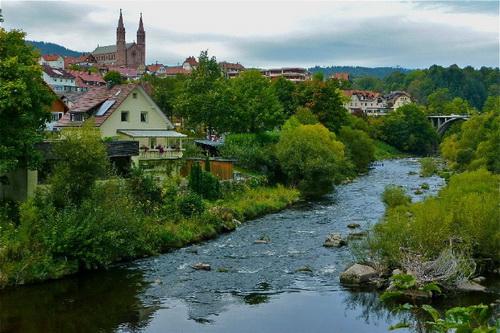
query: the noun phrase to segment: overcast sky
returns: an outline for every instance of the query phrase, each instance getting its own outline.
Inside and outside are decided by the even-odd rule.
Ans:
[[[219,2],[209,1],[152,1],[70,1],[32,2],[0,0],[4,20],[3,27],[21,29],[28,34],[27,39],[53,42],[78,51],[91,51],[98,45],[115,44],[119,8],[123,10],[127,42],[135,41],[140,12],[142,12],[146,34],[146,57],[148,63],[157,62],[172,65],[180,63],[189,55],[198,55],[200,50],[207,50],[219,60],[239,62],[248,67],[301,66],[307,67],[318,65],[400,66],[411,68],[421,68],[436,64],[447,66],[455,63],[461,66],[499,66],[499,1],[457,1],[335,1],[325,2],[256,1],[252,2],[234,1]]]

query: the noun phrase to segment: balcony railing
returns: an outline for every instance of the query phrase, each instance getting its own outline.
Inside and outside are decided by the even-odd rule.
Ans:
[[[139,155],[139,159],[144,160],[150,160],[171,159],[177,159],[182,158],[184,149],[166,149],[162,151],[161,151],[157,149],[150,149],[146,151],[141,149]]]

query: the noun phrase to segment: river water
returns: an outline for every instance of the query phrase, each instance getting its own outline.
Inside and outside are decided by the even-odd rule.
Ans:
[[[27,286],[0,292],[0,332],[237,332],[387,332],[387,327],[400,321],[405,314],[393,314],[378,301],[378,293],[348,290],[339,285],[339,275],[354,259],[350,248],[331,249],[321,246],[329,233],[338,232],[347,237],[351,231],[346,225],[353,222],[362,225],[356,232],[368,229],[380,219],[385,209],[379,197],[387,184],[402,185],[417,200],[436,193],[445,183],[438,177],[422,178],[410,172],[418,172],[419,162],[413,159],[401,159],[384,162],[376,166],[366,175],[349,184],[338,186],[335,192],[319,202],[301,204],[289,209],[246,223],[235,231],[221,236],[217,239],[162,255],[116,266],[107,271],[93,272],[32,286]],[[449,304],[469,304],[479,301],[493,302],[499,294],[485,294],[478,296],[459,296],[445,300]],[[195,271],[190,266],[199,262],[209,263],[212,271]],[[431,188],[418,196],[412,193],[425,181]],[[256,240],[262,237],[270,238],[269,244],[255,244]],[[297,272],[304,267],[310,268],[310,272]]]

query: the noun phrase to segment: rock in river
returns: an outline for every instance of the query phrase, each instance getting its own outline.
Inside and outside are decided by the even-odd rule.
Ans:
[[[358,264],[354,264],[347,269],[340,275],[340,282],[346,284],[357,285],[369,282],[371,279],[379,277],[375,269],[369,266]]]
[[[461,291],[470,292],[478,291],[482,292],[486,290],[486,287],[483,286],[473,281],[466,281],[462,282],[457,285],[457,289]]]
[[[209,271],[211,270],[211,266],[209,264],[205,263],[197,263],[191,266],[191,267],[196,270],[202,270]]]
[[[339,233],[333,233],[328,236],[323,245],[325,247],[341,247],[347,245],[347,243],[342,237]]]
[[[360,227],[360,224],[356,223],[350,223],[346,226],[351,229],[355,229]]]

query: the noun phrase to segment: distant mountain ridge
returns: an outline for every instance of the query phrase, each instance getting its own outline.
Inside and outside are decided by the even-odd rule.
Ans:
[[[398,72],[407,73],[412,71],[412,69],[403,68],[399,67],[376,67],[372,68],[368,67],[352,66],[332,66],[324,67],[316,66],[308,69],[312,73],[318,72],[322,72],[327,77],[334,73],[339,72],[347,72],[350,76],[355,77],[362,77],[369,76],[378,78],[383,79],[389,75],[394,72]]]
[[[42,55],[51,54],[57,54],[62,56],[66,56],[77,57],[83,54],[85,52],[82,52],[71,50],[65,47],[58,44],[54,43],[39,41],[26,41],[26,43],[31,45],[38,49]]]

